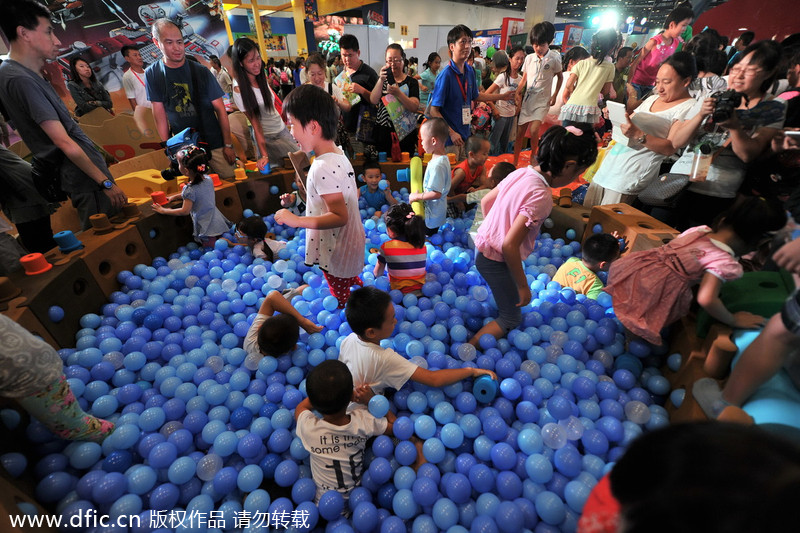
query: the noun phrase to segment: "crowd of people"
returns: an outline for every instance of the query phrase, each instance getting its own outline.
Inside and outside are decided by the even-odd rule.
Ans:
[[[305,400],[296,407],[297,435],[309,451],[318,496],[330,489],[346,493],[358,484],[358,475],[337,475],[333,465],[359,457],[371,435],[392,434],[393,414],[378,419],[350,403],[367,404],[372,396],[411,380],[435,388],[494,372],[467,367],[432,371],[418,366],[381,343],[392,336],[396,320],[390,295],[364,283],[366,217],[384,220],[388,238],[379,248],[373,276],[388,275],[390,288],[420,295],[426,282],[427,240],[454,218],[468,217],[477,271],[491,290],[498,313],[467,340],[478,350],[518,327],[533,297],[524,266],[553,207],[553,190],[570,185],[595,166],[582,205],[633,204],[682,231],[678,237],[662,247],[621,255],[619,236],[600,233],[585,240],[582,257],[566,260],[553,279],[592,299],[605,292],[612,298],[616,315],[630,335],[656,345],[664,343],[664,330],[697,303],[717,320],[734,328],[764,328],[721,391],[714,381],[698,381],[695,396],[712,419],[725,407],[740,405],[783,364],[800,339],[800,295],[796,291],[773,318],[729,311],[719,297],[723,282],[742,277],[741,256],[770,248],[773,263],[800,275],[800,239],[788,237],[800,217],[800,40],[793,36],[780,43],[742,34],[727,57],[724,38],[710,28],[692,36],[692,8],[681,4],[668,15],[662,30],[634,52],[614,29],[596,31],[589,51],[576,45],[563,56],[552,44],[556,28],[546,20],[529,29],[529,51],[518,46],[483,59],[469,27],[457,24],[447,35],[449,59],[432,52],[419,73],[398,43],[385,48],[385,63],[377,72],[360,58],[359,42],[352,34],[340,37],[340,54],[329,59],[316,52],[292,62],[264,60],[254,40],[239,37],[230,47],[231,73],[213,56],[210,69],[188,59],[180,26],[165,18],[153,22],[153,40],[164,57],[145,70],[138,49],[127,47],[121,52],[130,65],[123,82],[132,109],[150,107],[162,140],[189,127],[199,132],[199,142],[174,154],[178,170],[189,179],[176,208],[153,206],[158,214],[192,216],[195,240],[208,247],[234,226],[215,206],[212,171],[224,179],[235,176],[234,121],[224,103],[228,97],[248,121],[259,169],[298,151],[315,154],[304,183],[273,217],[277,225],[305,229],[305,262],[318,266],[353,332],[341,343],[339,361],[327,361],[307,375]],[[0,199],[28,251],[51,249],[49,216],[53,203],[70,197],[86,229],[93,213],[114,214],[128,200],[65,104],[39,72],[59,49],[47,8],[31,0],[8,1],[0,26],[10,44],[9,59],[0,66],[0,94],[5,114],[35,156],[30,165],[1,148],[2,188],[16,193]],[[300,327],[311,334],[322,329],[287,303],[303,286],[288,294],[268,294],[244,342],[246,350],[276,357],[293,349]],[[404,197],[389,188],[377,159],[381,153],[429,154],[420,190]],[[84,58],[72,59],[69,87],[78,117],[100,107],[112,111],[111,99]],[[286,244],[269,238],[262,218],[238,221],[235,244],[248,245],[253,256],[272,260]],[[28,404],[37,417],[49,418],[46,407],[66,396],[59,359],[41,349],[46,376],[37,382],[48,389]],[[74,407],[51,422],[65,437],[102,440],[111,427]],[[340,457],[314,451],[322,434],[353,438],[353,447]],[[613,479],[626,506],[630,497],[622,470]],[[352,163],[357,152],[367,156],[358,178]],[[520,154],[531,143],[531,165],[520,166]],[[513,160],[488,165],[489,157],[510,153]],[[24,338],[16,326],[0,322],[1,329]],[[90,425],[89,433],[76,431],[76,418]],[[13,269],[14,261],[3,261],[0,268]],[[29,394],[27,384],[13,394]]]

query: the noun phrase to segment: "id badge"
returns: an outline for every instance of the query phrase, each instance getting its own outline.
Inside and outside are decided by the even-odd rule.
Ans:
[[[471,123],[471,110],[469,106],[463,106],[462,109],[462,125],[470,125]]]

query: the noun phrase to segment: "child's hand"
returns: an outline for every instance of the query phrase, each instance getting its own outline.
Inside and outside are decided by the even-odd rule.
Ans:
[[[353,401],[367,406],[370,400],[375,394],[369,385],[361,385],[354,390]]]
[[[410,193],[409,196],[409,202],[422,201],[422,199],[423,193]]]
[[[553,95],[550,100],[549,103],[550,108],[556,104],[556,101],[557,95]]]
[[[734,313],[734,327],[742,329],[756,329],[764,326],[766,322],[766,318],[744,311]]]
[[[530,288],[526,283],[523,287],[518,289],[519,303],[515,306],[519,307],[523,307],[530,303],[532,297]]]
[[[295,227],[297,216],[292,213],[286,209],[281,209],[275,213],[274,218],[277,224],[287,225],[293,227]]]
[[[610,234],[616,239],[617,239],[620,244],[620,254],[624,253],[627,249],[629,243],[627,237],[623,236],[620,236],[618,232],[614,231]]]
[[[497,376],[493,371],[485,369],[478,368],[474,368],[476,369],[473,369],[473,378],[477,378],[483,375],[485,375],[489,376],[494,380],[498,380]]]
[[[296,199],[294,193],[285,193],[280,196],[280,202],[283,207],[289,207],[294,205]]]
[[[265,155],[258,159],[257,164],[257,168],[261,171],[262,171],[269,166],[269,160],[268,156]]]
[[[774,254],[773,258],[777,265],[787,270],[796,274],[800,274],[800,238],[792,241],[784,245]]]
[[[162,205],[153,203],[155,204],[152,204],[152,208],[155,212],[159,213],[164,214],[166,210]]]
[[[311,334],[316,333],[322,331],[323,326],[316,324],[307,318],[303,318],[303,319],[299,321],[300,326],[308,333]]]

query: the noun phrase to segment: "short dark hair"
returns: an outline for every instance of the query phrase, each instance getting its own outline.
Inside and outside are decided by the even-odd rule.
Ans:
[[[365,160],[363,167],[362,173],[367,173],[365,172],[369,169],[376,169],[380,172],[382,172],[382,170],[378,161],[374,159],[370,158],[369,158]]]
[[[336,359],[329,359],[324,361],[311,370],[306,379],[306,391],[312,407],[323,415],[333,415],[345,410],[351,401],[354,387],[352,375],[346,364]]]
[[[621,506],[620,523],[626,525],[620,531],[672,531],[713,533],[754,531],[771,532],[787,531],[796,527],[796,502],[800,484],[800,450],[794,442],[759,427],[715,421],[669,425],[635,439],[609,474],[611,492]]]
[[[339,40],[339,46],[341,50],[360,51],[359,42],[356,36],[351,34],[343,34]]]
[[[480,150],[485,142],[489,142],[486,138],[479,135],[473,135],[468,138],[466,144],[466,150],[467,154],[471,152],[476,153]]]
[[[618,61],[618,59],[626,57],[628,54],[633,52],[633,48],[632,48],[628,46],[623,46],[618,50],[616,58]]]
[[[591,55],[586,49],[581,46],[574,46],[564,54],[564,58],[563,63],[568,66],[570,62],[574,61],[577,62],[587,58],[591,57]]]
[[[443,119],[438,117],[433,117],[426,120],[422,125],[422,127],[426,127],[430,132],[431,136],[444,144],[449,136],[449,127]]]
[[[532,45],[536,44],[540,45],[545,44],[549,44],[554,40],[555,34],[555,27],[550,21],[544,21],[534,25],[531,30],[529,36],[530,42]]]
[[[127,58],[128,53],[131,51],[139,51],[139,46],[133,45],[126,45],[121,48],[120,52],[123,57]]]
[[[349,325],[353,332],[363,337],[367,328],[380,328],[383,322],[386,308],[393,303],[389,294],[373,286],[367,286],[353,291],[348,299],[345,310],[345,314]]]
[[[492,168],[490,175],[492,178],[499,182],[506,178],[510,173],[515,171],[516,167],[511,163],[506,161],[502,161],[495,164]]]
[[[612,261],[617,258],[620,252],[620,246],[618,240],[608,233],[596,233],[587,238],[582,247],[582,256],[584,261],[597,266],[599,263]]]
[[[217,65],[221,66],[221,63],[219,57],[216,55],[210,55],[209,57],[209,61],[211,64],[216,66]]]
[[[260,241],[265,239],[267,231],[267,227],[262,217],[255,215],[242,219],[237,225],[237,230],[248,237]]]
[[[70,62],[70,73],[72,81],[80,84],[81,80],[76,68],[77,62],[82,61],[87,64],[90,68],[90,80],[93,82],[97,81],[94,71],[91,67],[91,65],[88,60],[78,55],[79,56],[73,56]]]
[[[17,27],[21,26],[29,30],[34,30],[39,24],[39,18],[45,18],[51,21],[52,15],[45,5],[35,0],[15,0],[11,1],[4,1],[2,4],[4,15],[0,19],[0,28],[9,42],[14,42],[17,38]]]
[[[473,33],[470,28],[462,24],[460,24],[455,26],[448,32],[447,37],[447,45],[455,44],[461,37],[466,36],[472,39],[473,37]]]
[[[740,41],[745,47],[749,46],[752,42],[756,34],[752,31],[744,31],[739,37],[738,41]]]
[[[672,10],[668,15],[665,22],[663,28],[668,29],[671,23],[678,24],[682,21],[688,19],[694,19],[694,13],[692,9],[688,7],[683,6],[679,6]]]
[[[277,314],[264,320],[258,332],[257,338],[257,342],[259,350],[263,355],[277,357],[286,353],[293,349],[297,343],[299,338],[299,323],[296,318],[288,314]]]
[[[283,113],[291,115],[303,128],[313,120],[320,124],[322,137],[326,140],[335,140],[339,118],[338,107],[324,90],[314,85],[305,84],[297,87],[289,93],[283,105]]]

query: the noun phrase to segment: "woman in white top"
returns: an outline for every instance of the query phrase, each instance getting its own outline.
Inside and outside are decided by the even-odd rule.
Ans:
[[[348,112],[351,108],[350,102],[345,98],[341,88],[330,80],[326,81],[327,75],[327,68],[325,58],[320,54],[315,52],[310,54],[306,61],[306,70],[308,77],[308,83],[316,86],[328,92],[342,112]]]
[[[697,74],[694,58],[688,52],[677,52],[668,58],[658,70],[654,94],[646,99],[637,109],[635,114],[644,113],[665,119],[660,129],[657,120],[652,123],[659,131],[644,132],[629,120],[619,127],[629,140],[628,147],[623,143],[616,143],[607,154],[588,189],[584,202],[585,207],[621,203],[631,204],[642,191],[657,177],[661,164],[665,158],[675,153],[676,147],[672,140],[677,130],[676,125],[696,103],[688,93],[688,87]]]
[[[279,165],[289,152],[298,151],[299,147],[286,127],[274,104],[276,96],[269,86],[257,44],[249,38],[239,38],[234,43],[232,49],[232,57],[235,79],[233,90],[234,103],[247,117],[253,126],[253,130],[260,157],[258,161],[258,168],[263,170],[271,161]]]

